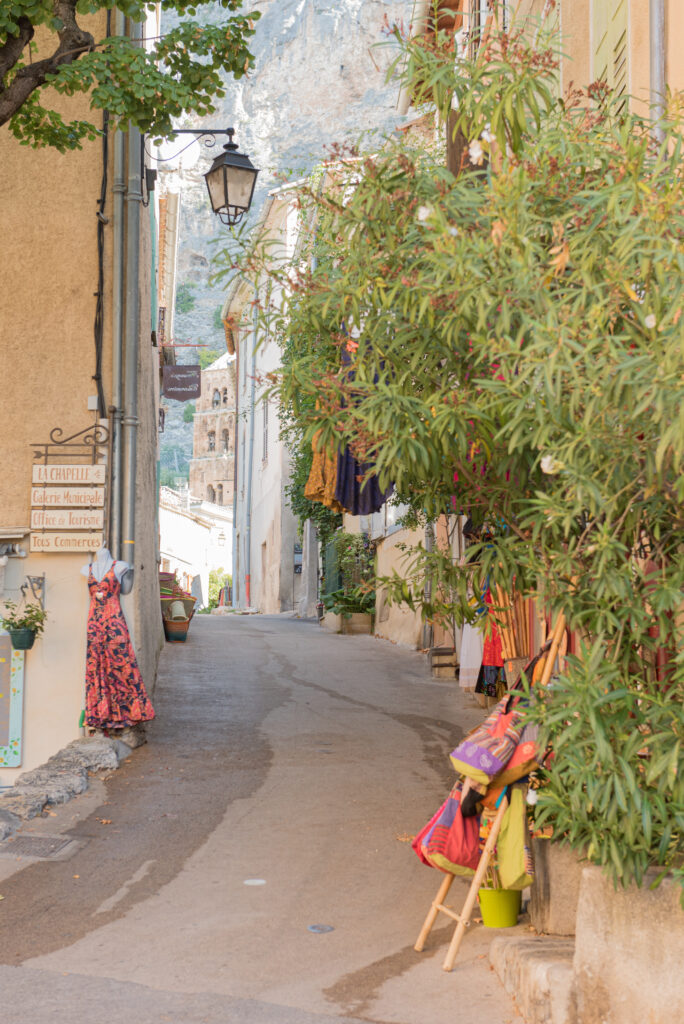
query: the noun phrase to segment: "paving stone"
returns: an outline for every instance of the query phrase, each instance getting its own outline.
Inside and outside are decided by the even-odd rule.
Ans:
[[[57,804],[66,802],[76,795],[83,792],[88,788],[87,771],[85,767],[79,765],[74,767],[41,767],[25,773],[18,778],[15,785],[18,789],[37,787],[45,789],[47,797],[47,802],[51,804]]]
[[[114,747],[119,763],[120,763],[130,756],[133,748],[127,743],[118,738],[113,740]]]
[[[0,808],[0,823],[8,826],[12,829],[16,829],[20,823],[20,819],[9,810]]]
[[[113,740],[102,736],[95,736],[72,741],[62,752],[65,758],[73,754],[80,758],[85,759],[85,767],[92,771],[97,771],[109,769],[114,769],[118,767],[118,759]]]
[[[7,821],[0,817],[0,841],[5,839],[14,833],[16,829]],[[16,818],[17,822],[20,820]]]
[[[28,820],[40,814],[47,800],[47,793],[44,789],[29,788],[21,789],[14,787],[0,798],[0,809],[8,811],[23,820]]]
[[[147,743],[147,737],[144,725],[141,724],[136,726],[128,727],[116,733],[116,741],[120,741],[127,745],[129,748],[134,749]]]

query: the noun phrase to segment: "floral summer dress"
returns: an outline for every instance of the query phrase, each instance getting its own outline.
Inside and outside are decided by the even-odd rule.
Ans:
[[[99,582],[89,571],[88,583],[91,599],[87,631],[86,684],[86,722],[89,726],[102,729],[122,728],[153,719],[155,714],[146,692],[119,600],[121,586],[112,567]]]

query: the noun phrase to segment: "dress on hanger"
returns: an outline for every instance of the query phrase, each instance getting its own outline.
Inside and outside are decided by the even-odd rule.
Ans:
[[[122,728],[153,719],[155,713],[145,689],[120,603],[121,585],[113,564],[99,582],[89,570],[88,585],[91,598],[87,631],[86,684],[86,722],[88,726],[101,729]]]
[[[475,688],[482,663],[483,649],[483,637],[481,629],[475,625],[465,622],[463,626],[462,631],[459,666],[459,684],[462,689],[471,690]]]

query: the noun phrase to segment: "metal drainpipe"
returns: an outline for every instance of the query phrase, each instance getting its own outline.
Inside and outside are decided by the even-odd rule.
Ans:
[[[138,129],[129,124],[128,133],[128,183],[126,217],[126,265],[124,379],[123,453],[124,457],[123,530],[121,557],[130,564],[134,565],[135,551],[136,476],[138,412],[137,396],[140,318],[139,260],[140,235],[140,220],[142,200],[141,169],[141,137]],[[142,36],[142,25],[130,21],[130,38],[133,43],[140,43]]]
[[[431,650],[434,638],[432,624],[426,620],[423,626],[423,638],[422,643],[425,650]],[[426,552],[433,552],[435,545],[435,531],[433,523],[429,522],[426,526],[425,531],[425,548]],[[426,601],[430,601],[432,597],[432,593],[433,581],[431,576],[428,576],[425,581],[424,588],[424,597]]]
[[[124,199],[126,191],[124,133],[118,129],[114,132],[113,226],[112,259],[113,263],[112,276],[113,299],[112,304],[112,454],[109,530],[109,546],[114,558],[121,558],[122,467],[122,425],[123,361],[124,257]],[[122,12],[116,9],[114,35],[121,36],[125,34],[125,18]]]
[[[650,103],[652,117],[656,123],[653,129],[653,137],[658,143],[662,143],[664,139],[664,130],[661,122],[665,112],[666,73],[665,60],[665,45],[666,41],[664,0],[650,0],[649,9],[650,81]]]
[[[258,312],[258,289],[255,285],[254,292],[253,323],[252,338],[251,367],[250,408],[250,425],[248,467],[248,479],[246,502],[247,506],[246,515],[245,585],[246,606],[251,608],[251,534],[252,512],[252,489],[255,409],[256,359]]]
[[[237,598],[239,582],[237,576],[237,518],[238,488],[239,428],[239,397],[240,377],[239,334],[236,329],[235,338],[236,342],[235,347],[236,358],[235,363],[235,415],[233,431],[234,465],[233,481],[234,485],[233,506],[232,553],[232,576],[231,603],[233,608],[237,607]]]

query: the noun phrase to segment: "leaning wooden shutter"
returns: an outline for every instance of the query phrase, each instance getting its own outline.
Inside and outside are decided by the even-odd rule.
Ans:
[[[594,52],[593,77],[595,81],[602,80],[619,96],[626,95],[628,88],[628,7],[627,0],[592,0],[592,20]]]

